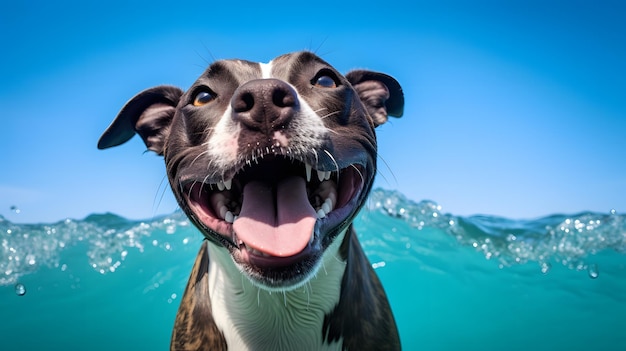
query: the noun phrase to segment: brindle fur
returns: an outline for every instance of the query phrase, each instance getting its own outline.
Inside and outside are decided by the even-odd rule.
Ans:
[[[214,322],[211,307],[211,302],[209,296],[208,271],[209,261],[207,243],[205,240],[202,245],[198,253],[195,261],[176,316],[170,347],[171,351],[212,350],[219,351],[228,349],[223,335],[219,330]]]

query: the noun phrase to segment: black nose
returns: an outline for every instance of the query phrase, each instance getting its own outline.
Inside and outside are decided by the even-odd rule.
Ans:
[[[231,106],[233,110],[233,118],[243,124],[250,129],[268,132],[275,130],[284,126],[288,123],[298,109],[299,105],[296,91],[290,85],[283,81],[276,79],[256,79],[248,82],[238,88],[235,92],[231,100]]]

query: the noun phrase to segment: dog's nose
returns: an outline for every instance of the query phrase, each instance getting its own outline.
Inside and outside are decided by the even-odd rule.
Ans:
[[[231,100],[231,105],[233,112],[233,118],[242,123],[248,128],[266,132],[270,132],[286,125],[298,109],[299,105],[296,91],[288,84],[282,80],[274,79],[260,79],[250,81],[239,87],[235,92]]]

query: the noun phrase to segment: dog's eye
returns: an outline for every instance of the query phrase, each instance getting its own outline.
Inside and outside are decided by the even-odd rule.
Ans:
[[[202,106],[210,102],[214,99],[215,99],[215,95],[213,93],[206,91],[202,91],[198,92],[195,96],[193,103],[194,106]]]
[[[337,87],[337,83],[334,78],[328,75],[322,75],[314,79],[313,83],[316,87],[325,88],[335,88]]]

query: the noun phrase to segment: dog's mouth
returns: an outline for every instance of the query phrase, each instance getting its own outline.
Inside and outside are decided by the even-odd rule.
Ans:
[[[183,186],[185,198],[194,216],[204,228],[229,250],[234,260],[245,273],[260,284],[272,288],[283,288],[303,283],[317,268],[323,252],[330,242],[355,214],[366,178],[365,168],[357,163],[333,170],[320,170],[308,163],[283,156],[271,155],[240,168],[232,178],[218,181],[202,180],[191,181]]]

